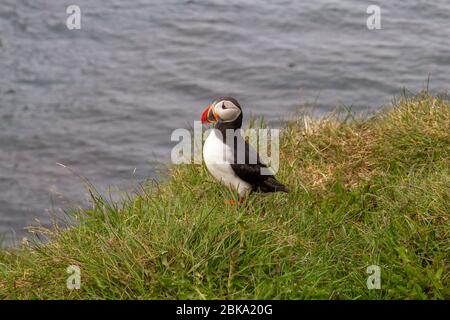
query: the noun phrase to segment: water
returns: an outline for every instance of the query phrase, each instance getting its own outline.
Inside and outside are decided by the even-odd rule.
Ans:
[[[56,163],[62,163],[87,177],[103,192],[111,185],[126,190],[145,178],[154,176],[154,160],[167,161],[171,147],[170,134],[175,128],[187,127],[200,117],[201,110],[216,96],[232,95],[239,99],[247,114],[263,115],[270,120],[277,120],[291,114],[299,104],[317,100],[317,110],[324,112],[340,105],[351,105],[357,110],[372,110],[389,101],[405,87],[411,90],[424,88],[430,73],[430,87],[436,91],[448,90],[450,81],[450,4],[448,0],[396,2],[380,0],[382,30],[369,31],[366,26],[368,1],[312,1],[308,4],[293,0],[275,1],[221,1],[113,0],[108,1],[0,0],[0,231],[10,240],[25,236],[24,227],[38,222],[49,225],[50,212],[69,206],[83,205],[85,197],[81,180]],[[82,10],[81,30],[68,30],[65,25],[67,6],[75,2]]]

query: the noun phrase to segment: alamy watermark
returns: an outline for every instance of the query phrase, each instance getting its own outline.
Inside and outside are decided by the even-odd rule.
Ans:
[[[377,265],[372,265],[367,267],[366,271],[369,276],[366,283],[369,290],[377,289],[381,289],[381,268]]]
[[[66,20],[66,25],[69,30],[77,30],[81,29],[81,8],[77,5],[71,5],[67,7],[66,12],[69,15]]]
[[[66,272],[70,274],[66,281],[66,285],[67,289],[72,290],[77,289],[75,290],[79,290],[81,287],[81,271],[79,266],[75,265],[71,265],[67,267]]]
[[[371,15],[367,18],[366,23],[366,25],[369,30],[377,30],[381,29],[381,8],[377,5],[369,5],[367,8],[366,13]]]
[[[202,146],[204,141],[208,135],[215,134],[218,140],[227,141],[226,144],[217,144],[216,154],[218,159],[217,164],[225,164],[229,163],[242,164],[256,164],[258,160],[258,153],[262,162],[266,164],[268,168],[261,168],[261,175],[272,175],[279,171],[279,146],[280,134],[279,129],[249,129],[245,130],[241,129],[236,130],[230,129],[226,130],[225,136],[217,129],[209,129],[204,132],[200,121],[194,121],[193,138],[191,130],[180,128],[173,131],[171,137],[171,141],[178,142],[173,148],[171,152],[171,161],[175,164],[201,164],[203,160]],[[250,150],[246,150],[245,139],[251,145]]]
[[[81,30],[81,9],[79,5],[71,4],[66,9],[66,13],[69,15],[66,20],[66,25],[69,30]],[[369,30],[377,30],[381,29],[381,10],[380,6],[376,5],[369,5],[366,10],[366,13],[370,15],[366,21],[366,25]]]

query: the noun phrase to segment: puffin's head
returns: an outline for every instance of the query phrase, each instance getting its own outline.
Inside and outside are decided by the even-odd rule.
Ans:
[[[203,112],[201,118],[202,123],[228,123],[233,122],[239,118],[242,114],[242,110],[240,105],[237,100],[231,97],[223,97],[225,98],[218,99],[208,106]]]

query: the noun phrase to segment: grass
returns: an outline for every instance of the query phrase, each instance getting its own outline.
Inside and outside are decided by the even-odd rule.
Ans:
[[[41,230],[50,240],[45,244],[23,244],[20,248],[0,251],[0,298],[5,299],[351,299],[450,299],[450,259],[449,222],[450,167],[449,162],[450,140],[450,103],[445,99],[423,93],[414,97],[403,97],[392,106],[367,119],[341,118],[331,116],[315,120],[301,117],[287,124],[282,134],[279,179],[291,187],[290,194],[251,195],[243,206],[225,206],[222,199],[231,197],[231,193],[214,182],[203,166],[190,165],[173,167],[168,180],[162,184],[150,183],[120,202],[112,202],[92,192],[92,209],[70,213],[79,221],[76,227],[62,229],[56,226],[50,230]],[[68,265],[78,265],[81,270],[81,290],[68,290],[66,286]],[[368,290],[366,267],[377,264],[381,269],[381,290]]]

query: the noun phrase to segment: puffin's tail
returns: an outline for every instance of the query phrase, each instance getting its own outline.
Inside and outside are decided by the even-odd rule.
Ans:
[[[283,192],[288,193],[290,192],[289,188],[284,185],[275,178],[276,177],[271,176],[266,179],[261,187],[261,190],[264,192]]]

